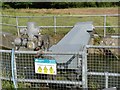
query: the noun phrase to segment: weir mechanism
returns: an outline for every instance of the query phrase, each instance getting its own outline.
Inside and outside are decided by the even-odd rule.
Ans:
[[[66,53],[71,52],[77,52],[77,53],[81,52],[85,52],[86,48],[86,45],[90,45],[89,44],[91,37],[93,34],[94,27],[92,22],[90,21],[88,22],[80,22],[76,23],[72,29],[60,40],[57,44],[53,45],[50,47],[50,39],[48,35],[43,35],[39,32],[42,30],[38,27],[34,25],[36,25],[35,22],[28,22],[27,24],[27,28],[21,28],[20,30],[20,34],[14,41],[15,46],[16,50],[20,50],[24,51],[25,50],[30,51],[28,50],[36,51],[40,51],[55,52],[62,52]],[[37,79],[49,79],[56,80],[60,81],[58,79],[70,81],[73,81],[78,82],[82,80],[82,62],[83,58],[82,54],[74,55],[76,54],[70,55],[52,55],[47,55],[41,54],[36,57],[38,58],[48,58],[48,57],[52,59],[56,60],[57,66],[57,73],[54,77],[54,75],[45,75],[45,77],[43,78],[40,77],[44,74],[35,74],[33,71],[34,75],[37,75]],[[69,87],[70,86],[74,87],[74,85],[72,85],[72,83],[67,82],[66,84],[64,83],[62,84],[61,82],[60,84],[56,83],[48,83],[49,87]],[[77,87],[79,87],[80,86],[75,86]],[[33,69],[33,67],[30,68]],[[105,51],[107,50],[102,50]],[[32,78],[27,78],[30,79]],[[69,85],[67,85],[68,83]]]

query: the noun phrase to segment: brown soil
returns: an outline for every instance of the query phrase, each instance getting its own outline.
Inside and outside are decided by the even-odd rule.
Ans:
[[[23,12],[33,13],[46,14],[70,14],[68,15],[75,14],[118,14],[118,8],[73,8],[71,9],[21,9],[18,11]]]

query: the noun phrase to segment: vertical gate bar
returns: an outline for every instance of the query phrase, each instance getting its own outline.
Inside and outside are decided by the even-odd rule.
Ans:
[[[82,85],[83,89],[83,90],[87,90],[88,86],[87,75],[87,50],[85,46],[82,56],[83,57],[82,62],[82,83],[83,87]]]
[[[1,75],[0,76],[0,90],[2,90],[2,86]]]
[[[106,15],[104,15],[104,37],[106,37]]]
[[[17,87],[17,72],[16,61],[15,52],[14,54],[14,71],[15,77],[16,85]]]
[[[12,73],[12,78],[15,90],[17,87],[17,83],[15,73],[15,68],[16,68],[14,64],[15,64],[15,53],[13,48],[12,50],[11,61]]]
[[[1,56],[0,60],[1,58],[0,63],[0,90],[2,90],[2,79],[1,81],[2,73],[2,53],[0,53],[0,58]]]
[[[2,52],[0,52],[0,90],[2,90],[2,79],[1,81],[2,73]],[[0,23],[2,23],[2,17],[0,17],[1,19],[0,18]],[[0,41],[3,42],[2,40],[2,36],[0,36]],[[0,25],[0,29],[2,32],[2,25]],[[1,12],[0,14],[1,16]]]
[[[108,88],[108,72],[106,72],[105,75],[105,88]]]
[[[19,27],[18,21],[18,17],[16,15],[16,25],[18,36],[20,35],[18,25]]]

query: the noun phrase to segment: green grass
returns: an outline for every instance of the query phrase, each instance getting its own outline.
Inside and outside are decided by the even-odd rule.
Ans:
[[[93,21],[94,26],[102,26],[103,24],[103,17],[59,17],[55,20],[57,20],[57,25],[60,26],[71,26],[76,25],[74,24],[78,22]],[[49,17],[47,18],[20,18],[18,19],[19,23],[19,26],[26,26],[27,24],[27,22],[35,22],[38,24],[36,25],[43,26],[52,26],[54,25],[53,18],[52,16],[51,18]],[[117,26],[118,24],[118,17],[110,17],[106,20],[108,20],[107,23],[108,25],[113,26],[113,25]],[[16,25],[16,23],[15,18],[3,17],[2,19],[2,23],[4,23]],[[16,28],[14,27],[7,26],[3,26],[2,29],[4,31],[8,32],[15,33],[15,31],[17,32]],[[57,27],[57,31],[59,34],[59,30],[64,32],[64,29],[66,32],[66,28],[60,28],[58,29]],[[99,34],[103,28],[99,28],[100,32],[99,30]],[[117,31],[117,28],[114,28],[115,31]],[[50,29],[53,30],[53,28]],[[98,29],[97,27],[96,29]]]
[[[119,65],[119,61],[115,60],[115,58],[112,62],[112,60],[108,61],[108,59],[107,59],[102,56],[98,54],[94,54],[94,57],[92,54],[88,56],[88,67],[90,71],[93,71],[104,72],[104,71],[108,65],[110,71],[108,72],[120,72]],[[60,26],[72,26],[76,23],[78,22],[89,21],[93,21],[93,24],[96,26],[102,26],[103,24],[104,18],[102,17],[58,17],[57,20],[57,25]],[[70,28],[57,28],[57,32],[55,36],[54,29],[55,28],[46,28],[42,29],[41,27],[42,31],[42,34],[47,34],[51,36],[51,41],[52,43],[57,42],[70,30],[72,29]],[[54,22],[53,17],[50,17],[46,18],[19,18],[19,25],[22,26],[26,26],[27,22],[35,22],[40,26],[45,26],[50,25],[48,26],[54,25],[53,20]],[[27,12],[19,12],[19,10],[9,9],[11,10],[4,10],[3,9],[2,14],[6,15],[21,16],[51,16],[55,15],[50,12],[44,13],[43,14]],[[100,82],[98,82],[98,79],[102,79],[104,77],[98,77],[94,78],[96,76],[91,76],[92,78],[88,80],[90,80],[89,86],[93,88],[98,88],[102,86]],[[9,32],[13,34],[13,35],[17,35],[17,31],[16,27],[4,26],[2,26],[2,31]],[[107,17],[107,25],[110,26],[110,25],[113,26],[113,25],[117,26],[118,24],[118,17]],[[14,18],[7,17],[3,17],[2,20],[3,23],[11,24],[16,25],[16,19]],[[9,81],[3,81],[3,85],[6,89],[6,87],[10,88],[9,87],[13,88],[13,83],[12,83]],[[107,28],[107,33],[118,33],[118,29],[116,28]],[[95,29],[98,34],[103,35],[103,28],[97,28]],[[19,87],[25,87],[30,86],[28,82],[27,86],[25,83],[19,83]],[[21,75],[19,76],[23,78],[23,76]],[[61,77],[58,77],[58,79],[61,79]],[[101,68],[102,67],[104,68]],[[117,70],[119,71],[116,71]]]
[[[58,14],[54,14],[53,11],[53,9],[41,9],[43,10],[35,9],[24,9],[26,10],[18,9],[3,9],[2,12],[3,15],[21,16],[46,16],[61,15],[70,15],[66,13],[67,12],[62,13],[59,11],[58,10]],[[104,18],[102,17],[58,17],[57,20],[57,25],[64,26],[62,25],[66,26],[64,25],[68,26],[66,25],[70,26],[71,25],[73,26],[75,23],[85,21],[93,21],[94,25],[96,26],[103,25]],[[36,22],[37,24],[37,25],[41,26],[45,26],[49,25],[50,26],[54,24],[53,17],[49,17],[47,18],[19,18],[18,21],[19,19],[19,23],[20,27],[22,25],[26,25],[28,21],[29,22]],[[107,17],[107,24],[109,25],[113,25],[111,26],[116,25],[117,27],[118,23],[118,17]],[[4,23],[16,25],[16,19],[14,18],[7,17],[3,17],[2,20],[3,24]],[[91,10],[97,10],[98,8],[80,8],[80,10],[78,8],[78,11],[82,10],[88,10],[88,13],[90,9],[91,11],[91,14],[95,14],[97,13]],[[113,8],[112,6],[111,8],[107,8],[105,9],[108,10],[115,10],[118,8]],[[4,28],[6,27],[3,27],[4,30],[3,31],[6,29],[10,29],[12,27],[7,28],[9,27]],[[100,8],[98,9],[101,10],[101,13],[105,8]],[[11,30],[7,30],[5,31],[11,32]],[[12,28],[13,32],[12,30],[13,33],[15,29]],[[71,11],[73,10],[75,9],[71,9]],[[64,30],[66,31],[65,28]],[[84,15],[84,12],[83,13]]]
[[[61,18],[61,17],[59,18],[58,16],[57,21],[57,25],[60,26],[72,26],[76,24],[74,23],[88,21],[93,21],[93,24],[96,26],[102,26],[103,24],[103,17],[91,17],[93,18],[89,17],[65,17]],[[50,35],[51,39],[51,45],[58,42],[62,37],[64,37],[65,34],[71,30],[71,28],[56,28],[56,34],[55,36],[54,28],[41,28],[42,32],[42,34],[45,34]],[[21,18],[17,19],[19,20],[19,26],[26,26],[27,24],[27,22],[36,22],[38,26],[53,26],[53,17],[49,18],[51,17],[47,18]],[[16,27],[4,26],[2,26],[2,31],[8,32],[14,34],[12,35],[17,35],[17,31]],[[16,25],[16,23],[15,18],[9,18],[3,17],[3,23],[11,24]],[[111,34],[118,33],[118,28],[107,28],[106,30],[107,34]],[[116,22],[117,18],[118,17],[109,17],[111,20],[111,22],[110,21],[108,22],[107,23],[108,26],[112,25],[111,23],[115,23],[113,24],[117,26],[117,20]],[[101,36],[103,36],[104,30],[103,32],[103,28],[95,28],[95,31]],[[114,20],[115,18],[116,20]]]

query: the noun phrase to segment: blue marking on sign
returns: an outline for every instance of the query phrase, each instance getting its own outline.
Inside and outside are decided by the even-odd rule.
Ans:
[[[38,58],[40,59],[35,59],[35,62],[39,63],[43,63],[52,64],[56,64],[56,60],[43,59],[42,59]]]

